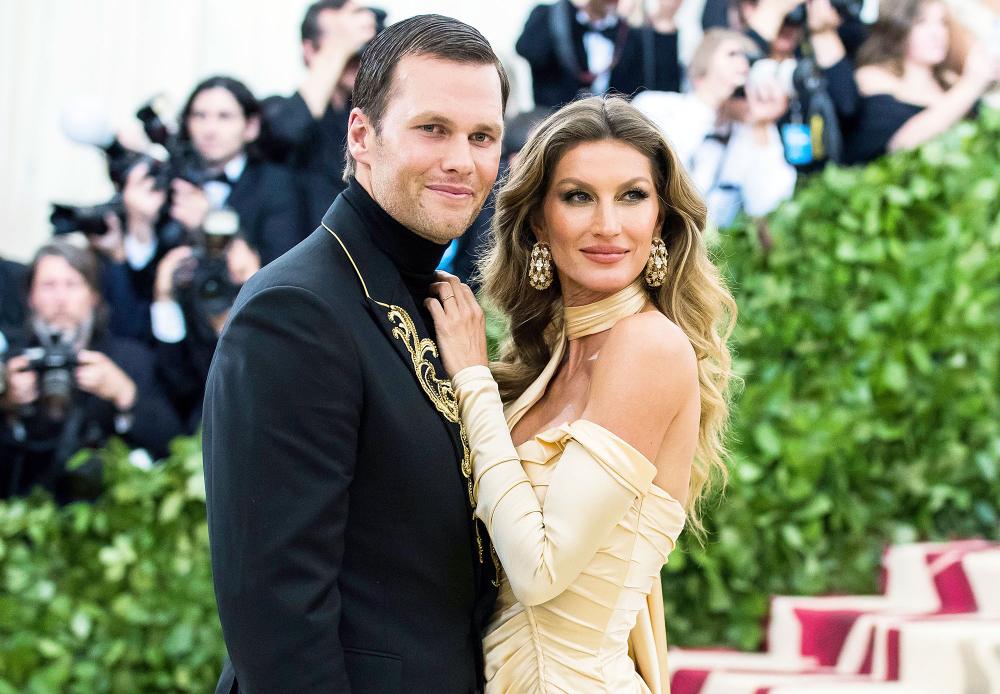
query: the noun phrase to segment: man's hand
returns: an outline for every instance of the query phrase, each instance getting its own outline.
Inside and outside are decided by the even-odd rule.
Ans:
[[[200,229],[210,209],[210,204],[207,196],[201,188],[183,179],[173,179],[171,183],[172,197],[170,216],[182,225],[189,231]]]
[[[322,11],[331,18],[324,23],[323,32],[317,42],[317,48],[307,43],[304,48],[308,66],[307,76],[299,88],[299,92],[313,117],[317,119],[322,117],[337,87],[345,68],[352,57],[358,53],[366,43],[374,37],[376,25],[374,12],[348,2],[342,9]]]
[[[683,0],[658,0],[655,9],[649,16],[649,20],[651,25],[656,32],[663,34],[674,33],[677,31],[676,14],[682,4]]]
[[[165,191],[154,189],[155,181],[149,174],[149,166],[145,163],[139,163],[128,174],[123,192],[123,201],[126,211],[126,232],[136,237],[136,240],[146,243],[151,241],[155,223],[166,198]]]
[[[988,47],[980,41],[972,45],[964,62],[961,77],[961,81],[970,85],[979,93],[986,90],[992,82],[1000,79],[1000,59],[988,49]]]
[[[747,121],[754,126],[769,126],[775,123],[788,110],[789,102],[788,96],[780,87],[776,81],[762,80],[759,84],[751,85],[746,89],[747,95],[748,110]]]
[[[840,15],[829,0],[807,0],[807,22],[810,34],[813,36],[824,33],[831,32],[835,32],[839,28],[843,21]]]
[[[24,356],[16,356],[6,362],[6,390],[3,397],[4,405],[9,407],[27,405],[39,398],[37,372],[28,368],[29,362],[28,358]]]
[[[174,277],[179,266],[192,256],[192,249],[188,246],[179,246],[166,253],[157,267],[154,288],[154,301],[171,301],[174,297]]]
[[[349,58],[356,54],[374,37],[376,25],[375,14],[368,9],[349,5],[341,10],[332,12],[331,19],[327,24],[319,41],[320,45],[316,55],[321,60],[339,62],[341,69]]]
[[[92,234],[87,236],[92,247],[98,252],[116,263],[123,263],[126,259],[124,248],[124,231],[120,220],[117,214],[107,212],[103,218],[108,230],[103,234]]]
[[[99,398],[113,403],[119,411],[126,412],[134,407],[137,390],[136,385],[129,376],[108,357],[101,352],[82,350],[78,356],[79,365],[75,372],[75,377],[80,390],[94,395]]]
[[[761,0],[745,17],[747,25],[769,43],[777,37],[786,16],[802,2],[802,0]]]
[[[231,280],[238,285],[242,285],[261,268],[260,256],[244,239],[236,237],[229,245],[226,252],[227,267]]]

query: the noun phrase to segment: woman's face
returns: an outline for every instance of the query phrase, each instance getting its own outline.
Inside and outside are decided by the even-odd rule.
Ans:
[[[597,301],[626,287],[641,275],[650,254],[652,238],[659,235],[661,217],[651,162],[646,156],[631,146],[615,139],[581,143],[566,151],[553,170],[550,185],[543,198],[542,219],[534,231],[539,240],[550,244],[553,263],[559,278],[565,305],[580,305]]]
[[[947,10],[942,2],[928,2],[923,4],[910,30],[907,42],[907,49],[906,56],[907,60],[921,65],[936,66],[944,62],[949,51],[950,39],[949,29],[947,21]]]
[[[727,91],[732,92],[738,88],[745,85],[750,69],[750,65],[743,46],[740,42],[732,39],[725,39],[719,43],[710,60],[706,74],[706,78],[719,85]]]

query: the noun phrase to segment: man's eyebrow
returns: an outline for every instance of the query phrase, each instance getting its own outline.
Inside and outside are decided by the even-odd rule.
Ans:
[[[427,111],[417,114],[411,118],[411,122],[429,122],[438,123],[449,128],[455,128],[456,124],[453,120],[442,114],[432,111]],[[479,123],[472,127],[473,132],[485,132],[491,134],[498,134],[502,132],[502,124],[498,122],[489,123],[488,122]]]

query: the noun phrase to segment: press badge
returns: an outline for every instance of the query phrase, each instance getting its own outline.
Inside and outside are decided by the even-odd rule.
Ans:
[[[795,166],[801,166],[813,162],[813,152],[811,132],[809,126],[803,123],[789,123],[781,126],[781,135],[784,148],[784,154],[787,162]]]

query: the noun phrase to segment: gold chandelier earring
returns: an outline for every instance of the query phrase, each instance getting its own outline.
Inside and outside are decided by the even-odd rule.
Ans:
[[[669,255],[665,244],[661,238],[657,237],[652,240],[651,252],[645,268],[645,281],[651,287],[660,287],[664,282],[667,276],[667,260]]]
[[[528,273],[528,281],[531,287],[539,291],[547,289],[552,284],[554,276],[552,269],[552,265],[550,248],[548,244],[540,242],[536,242],[532,248],[529,260]]]

